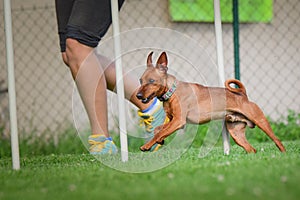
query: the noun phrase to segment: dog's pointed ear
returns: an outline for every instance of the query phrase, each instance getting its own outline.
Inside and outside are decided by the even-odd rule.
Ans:
[[[167,64],[168,66],[168,61],[166,52],[162,52],[157,61],[156,66],[156,67],[160,69],[160,71],[164,72],[165,73],[166,73],[168,69]]]
[[[152,58],[153,52],[154,51],[150,52],[147,58],[147,67],[153,67]]]

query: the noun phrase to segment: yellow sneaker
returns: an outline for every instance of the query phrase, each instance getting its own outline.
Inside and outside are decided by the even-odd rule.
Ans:
[[[146,137],[145,142],[147,142],[153,138],[154,134],[154,129],[159,126],[161,125],[169,122],[169,118],[167,117],[165,112],[163,108],[163,103],[156,98],[155,98],[153,103],[152,104],[148,109],[142,111],[140,110],[139,109],[138,114],[141,118],[140,121],[140,125],[145,127],[145,133]],[[152,146],[150,150],[152,152],[157,151],[161,146],[160,144],[156,144]]]
[[[111,137],[106,137],[105,135],[101,134],[97,134],[93,135],[90,135],[88,139],[88,143],[91,145],[89,149],[90,154],[95,155],[115,154],[118,152],[117,148],[113,141]]]

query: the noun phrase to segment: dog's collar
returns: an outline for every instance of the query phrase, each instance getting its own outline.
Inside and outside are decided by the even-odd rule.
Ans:
[[[177,81],[175,80],[171,87],[165,94],[160,97],[158,97],[160,101],[166,101],[173,95],[176,90],[177,86]]]

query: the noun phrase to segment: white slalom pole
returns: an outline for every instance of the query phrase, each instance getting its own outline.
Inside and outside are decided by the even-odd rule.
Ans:
[[[217,54],[218,73],[221,84],[224,84],[225,80],[224,63],[223,49],[222,32],[221,14],[220,7],[220,0],[214,0],[214,19],[216,40]],[[223,140],[224,154],[227,155],[229,154],[230,148],[229,132],[225,131],[225,127],[223,127],[222,136]],[[225,126],[225,123],[222,125]]]
[[[113,28],[114,48],[115,60],[116,72],[116,76],[117,94],[118,98],[119,116],[120,141],[121,147],[121,158],[123,162],[129,161],[128,160],[128,149],[127,136],[126,123],[125,108],[124,85],[122,68],[121,51],[120,31],[119,28],[119,15],[118,0],[111,0],[111,4],[112,22]]]
[[[17,119],[16,104],[16,102],[15,81],[14,70],[14,63],[13,46],[12,31],[11,8],[11,4],[10,0],[4,0],[4,12],[5,24],[6,46],[6,50],[8,77],[8,81],[9,103],[10,125],[11,137],[11,141],[12,161],[12,165],[13,169],[18,170],[20,169],[19,146],[18,137]]]
[[[221,84],[224,84],[225,80],[224,75],[225,74],[224,69],[224,63],[223,50],[222,31],[221,17],[220,4],[220,0],[214,0],[214,17],[215,31],[216,39],[217,53],[218,73]]]

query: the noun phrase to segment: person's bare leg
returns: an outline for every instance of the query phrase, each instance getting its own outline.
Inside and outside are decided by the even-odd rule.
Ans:
[[[64,61],[70,68],[73,78],[75,81],[80,95],[88,115],[91,127],[92,134],[103,134],[107,137],[109,136],[108,132],[108,128],[107,103],[106,82],[102,67],[94,53],[94,49],[82,44],[75,40],[68,38],[67,41],[67,47],[66,52],[63,56]]]
[[[141,101],[136,98],[136,93],[139,86],[139,77],[133,76],[133,75],[129,73],[123,72],[124,74],[124,82],[125,98],[135,105],[136,106],[141,110],[145,110],[146,109],[151,105],[152,101],[146,104],[142,103]],[[104,70],[107,87],[110,91],[114,91],[116,87],[116,76],[115,63],[111,61],[111,60],[104,56],[99,54],[96,54],[99,61],[105,69]]]
[[[129,100],[132,103],[139,108],[138,114],[144,123],[145,127],[145,142],[149,141],[154,135],[154,129],[158,126],[164,123],[168,123],[168,118],[167,118],[163,108],[163,104],[159,100],[155,99],[146,104],[142,103],[136,96],[137,91],[139,86],[139,78],[132,74],[124,72],[124,78],[125,98]],[[107,88],[112,91],[114,91],[116,86],[116,73],[115,64],[107,58],[101,55],[97,54],[99,60],[104,68],[105,77],[107,82]],[[155,144],[150,151],[157,151],[161,145]]]

